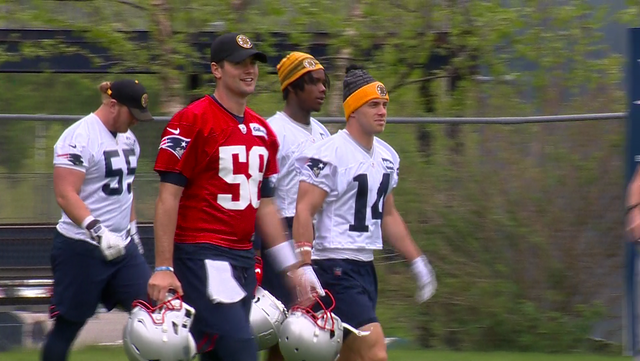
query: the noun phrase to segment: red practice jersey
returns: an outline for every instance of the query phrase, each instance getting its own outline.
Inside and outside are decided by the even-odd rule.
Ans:
[[[188,179],[179,204],[177,225],[174,239],[176,243],[209,243],[232,249],[246,250],[252,248],[251,238],[255,228],[256,213],[260,200],[260,191],[263,178],[276,175],[278,171],[277,162],[278,141],[276,136],[266,121],[250,109],[246,107],[243,124],[209,96],[194,102],[173,116],[163,132],[155,167],[156,172],[179,172]]]

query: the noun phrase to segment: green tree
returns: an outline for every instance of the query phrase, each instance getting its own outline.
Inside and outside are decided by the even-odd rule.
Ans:
[[[402,156],[402,178],[395,198],[414,235],[435,266],[441,283],[437,295],[426,307],[414,308],[411,299],[413,286],[401,264],[382,265],[380,315],[390,335],[412,335],[424,346],[478,349],[484,348],[553,351],[583,349],[590,324],[602,314],[598,303],[609,305],[619,302],[606,291],[607,283],[616,282],[621,260],[619,209],[622,199],[621,153],[624,126],[619,122],[579,124],[525,125],[515,127],[476,125],[435,125],[389,126],[383,136]],[[332,90],[322,115],[340,116],[344,70],[348,63],[361,63],[386,84],[391,96],[390,116],[505,116],[622,111],[625,100],[621,89],[622,59],[603,44],[602,26],[616,19],[634,25],[640,8],[632,2],[618,14],[584,0],[542,1],[454,0],[232,0],[76,2],[35,0],[5,4],[0,21],[6,26],[77,29],[119,59],[121,68],[150,68],[159,74],[143,78],[153,96],[151,104],[169,115],[189,100],[184,83],[195,58],[207,63],[207,54],[199,54],[188,41],[201,30],[237,30],[262,41],[258,46],[274,57],[279,31],[300,50],[309,50],[314,41],[328,44],[328,54],[320,60],[331,68]],[[80,105],[71,100],[97,84],[97,76],[65,80],[74,91],[65,93],[50,73],[26,83],[6,85],[21,92],[0,92],[0,107],[18,112],[37,112],[36,106],[60,113],[91,111],[94,103],[88,94]],[[249,103],[261,114],[268,115],[282,106],[276,77],[263,70],[258,90]],[[54,41],[24,45],[20,57],[82,51]],[[15,147],[23,147],[23,154],[34,148],[29,143],[35,124],[2,124],[3,130],[16,134]],[[30,164],[20,160],[1,143],[0,165],[13,171],[25,170]],[[145,170],[148,175],[161,128],[154,125],[145,141]],[[140,45],[121,30],[146,29],[151,35],[148,42]],[[144,186],[141,202],[152,207],[153,194]],[[20,202],[29,199],[27,184],[21,192],[11,192]],[[54,100],[38,105],[31,100],[49,97]]]

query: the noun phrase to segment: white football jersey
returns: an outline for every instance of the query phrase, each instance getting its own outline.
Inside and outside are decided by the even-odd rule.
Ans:
[[[328,130],[319,122],[313,118],[310,119],[310,124],[306,126],[295,121],[283,112],[278,112],[267,120],[270,125],[276,134],[279,142],[279,148],[277,156],[279,171],[276,181],[275,199],[283,217],[291,217],[295,216],[296,201],[299,183],[299,172],[295,163],[296,157],[302,151],[308,148],[312,145],[322,140],[331,136]]]
[[[376,136],[371,152],[365,149],[353,140],[347,131],[342,130],[329,138],[314,145],[298,157],[296,162],[300,171],[300,180],[313,184],[328,192],[322,208],[317,214],[316,231],[312,258],[351,258],[359,260],[373,260],[373,250],[383,248],[381,227],[384,199],[397,185],[400,158],[394,149]]]
[[[119,133],[115,136],[108,130],[97,116],[92,113],[78,121],[65,130],[54,146],[54,166],[72,168],[85,173],[85,179],[80,191],[80,197],[94,217],[100,220],[104,227],[112,232],[124,236],[129,225],[133,198],[132,183],[134,179],[140,152],[140,147],[134,134],[130,130],[125,133]],[[89,237],[86,231],[72,221],[63,211],[57,226],[58,231],[67,237],[93,242]]]

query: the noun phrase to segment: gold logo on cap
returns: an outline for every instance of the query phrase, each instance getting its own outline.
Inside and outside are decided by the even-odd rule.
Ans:
[[[238,35],[236,38],[237,44],[244,48],[250,48],[253,46],[249,38],[244,35]]]
[[[148,94],[145,93],[142,97],[141,100],[141,105],[145,108],[147,108],[148,102]]]
[[[376,90],[379,95],[383,97],[387,95],[387,91],[384,85],[383,84],[379,84],[376,86]]]
[[[317,64],[315,60],[313,59],[307,59],[303,61],[303,66],[310,69],[314,69],[315,68]]]

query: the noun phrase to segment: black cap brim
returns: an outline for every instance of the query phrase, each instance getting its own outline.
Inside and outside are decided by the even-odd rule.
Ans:
[[[129,107],[129,109],[132,115],[139,121],[144,122],[149,121],[153,121],[154,119],[153,117],[148,110],[142,110]]]
[[[234,63],[239,63],[252,56],[254,56],[256,60],[263,63],[267,63],[267,55],[254,49],[245,49],[247,50],[238,51],[228,57],[224,60]]]

